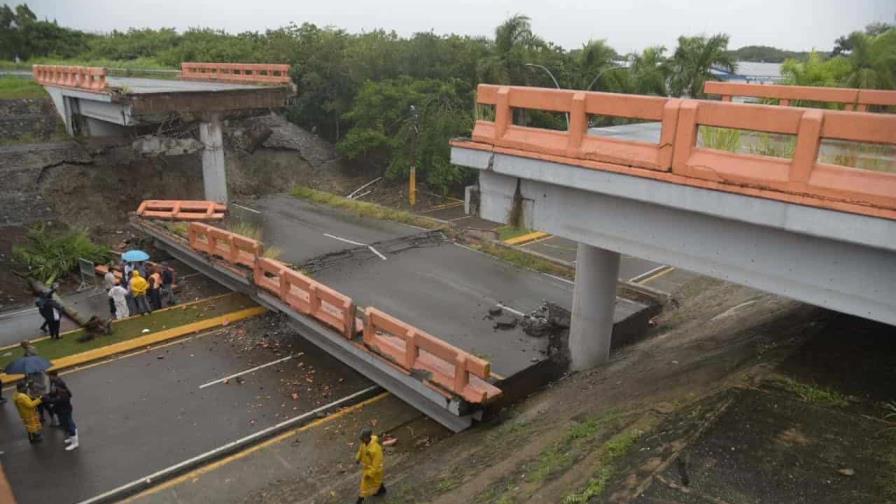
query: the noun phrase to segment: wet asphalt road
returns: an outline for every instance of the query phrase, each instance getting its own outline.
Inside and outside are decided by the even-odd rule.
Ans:
[[[0,460],[20,504],[77,502],[177,463],[367,387],[370,382],[296,336],[289,351],[277,354],[267,349],[241,350],[228,344],[221,332],[213,333],[63,375],[73,392],[74,416],[79,429],[81,447],[72,453],[64,451],[62,430],[45,426],[45,442],[33,447],[28,442],[12,401],[0,409],[0,450],[5,451]],[[304,352],[303,356],[243,376],[241,385],[236,380],[199,389],[200,385],[298,352]],[[281,379],[298,380],[302,385],[282,386]],[[314,369],[311,384],[304,380],[310,369]],[[291,397],[292,391],[298,391],[298,401]],[[7,398],[12,391],[3,391]]]

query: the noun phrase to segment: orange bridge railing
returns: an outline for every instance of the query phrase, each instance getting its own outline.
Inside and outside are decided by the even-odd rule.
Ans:
[[[493,121],[477,120],[470,141],[454,140],[453,145],[543,159],[595,169],[803,204],[896,219],[896,161],[892,153],[896,143],[896,115],[760,105],[510,86],[479,85],[476,103],[495,106]],[[792,135],[794,142],[792,158],[717,150],[697,144],[699,126],[745,130],[767,134]],[[590,115],[614,116],[639,121],[659,122],[661,129],[659,143],[593,134],[588,128]],[[891,150],[877,155],[880,170],[861,169],[818,160],[822,141],[854,143]],[[558,131],[513,124],[513,109],[531,109],[565,114],[568,118],[568,130]]]
[[[101,93],[107,89],[107,72],[106,68],[96,67],[52,65],[32,65],[32,72],[34,80],[41,85],[66,87]]]
[[[735,97],[745,97],[778,100],[779,105],[786,106],[798,101],[806,102],[829,103],[842,105],[846,111],[867,111],[869,107],[878,106],[883,107],[896,106],[896,91],[882,90],[806,86],[734,83],[728,82],[707,81],[704,85],[704,92],[709,95],[716,95],[721,97],[722,101],[731,101]]]
[[[291,80],[289,75],[290,65],[286,64],[255,64],[233,63],[209,63],[183,62],[181,66],[181,78],[185,80],[215,81],[239,83],[256,83],[282,85],[290,84]]]

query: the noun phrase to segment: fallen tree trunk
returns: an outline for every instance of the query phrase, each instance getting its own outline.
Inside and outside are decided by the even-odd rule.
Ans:
[[[63,314],[73,321],[79,326],[86,330],[88,337],[85,339],[90,339],[94,336],[100,334],[111,334],[111,321],[94,315],[88,317],[80,313],[71,306],[63,301],[54,291],[52,299],[57,302],[62,309]],[[35,293],[39,295],[45,295],[51,290],[41,282],[33,278],[29,278],[28,281],[30,286]]]

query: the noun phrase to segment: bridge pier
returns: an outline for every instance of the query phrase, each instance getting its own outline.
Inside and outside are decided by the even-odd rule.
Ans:
[[[205,147],[202,153],[202,163],[204,191],[206,200],[227,203],[228,198],[221,117],[220,113],[209,113],[199,125],[200,139]]]
[[[606,362],[609,358],[614,321],[614,310],[616,302],[616,288],[619,271],[620,257],[619,253],[580,243],[577,250],[575,282],[574,286],[569,343],[572,370],[585,370]]]

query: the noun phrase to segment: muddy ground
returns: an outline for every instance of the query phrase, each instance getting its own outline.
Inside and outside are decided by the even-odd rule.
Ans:
[[[387,433],[398,438],[398,445],[387,449],[387,495],[370,502],[395,503],[635,502],[657,504],[793,502],[815,503],[888,502],[896,496],[896,429],[885,420],[884,402],[896,399],[892,384],[896,374],[896,347],[889,327],[811,307],[719,281],[698,277],[675,293],[679,306],[660,315],[652,338],[615,353],[609,366],[567,377],[521,403],[498,412],[474,429],[452,436],[422,418]],[[326,487],[311,494],[299,484],[281,480],[264,491],[246,497],[245,502],[343,502],[356,491],[356,481],[342,472],[319,475]]]

